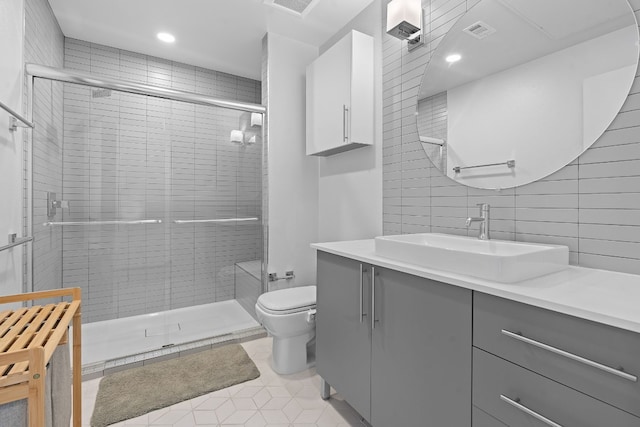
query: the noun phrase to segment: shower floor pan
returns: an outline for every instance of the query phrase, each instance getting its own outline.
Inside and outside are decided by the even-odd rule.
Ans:
[[[217,344],[233,341],[241,341],[265,335],[265,331],[253,317],[247,313],[236,300],[220,302],[118,319],[90,323],[82,326],[82,349],[83,377],[87,379],[94,377],[165,358],[173,357]]]

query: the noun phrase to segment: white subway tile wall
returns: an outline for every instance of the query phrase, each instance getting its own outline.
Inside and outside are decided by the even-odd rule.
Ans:
[[[65,227],[63,261],[64,286],[82,286],[84,298],[84,320],[92,322],[231,299],[235,297],[235,263],[263,258],[261,222],[233,225],[197,224],[174,224],[173,220],[193,220],[244,217],[261,217],[262,189],[262,144],[242,145],[229,142],[230,130],[246,128],[245,139],[262,132],[260,128],[251,128],[249,113],[74,85],[65,83],[64,98],[65,144],[64,149],[64,194],[71,207],[64,215],[64,221],[91,221],[161,219],[163,224]],[[205,94],[214,97],[260,104],[261,89],[258,81],[73,39],[65,39],[65,68],[93,74]]]
[[[38,80],[34,85],[33,121],[36,125],[32,132],[25,132],[24,157],[24,210],[23,215],[26,235],[30,209],[33,215],[33,258],[39,261],[33,264],[33,291],[62,288],[62,232],[42,226],[47,220],[47,190],[62,195],[63,100],[62,96],[63,88],[62,83]],[[39,0],[25,0],[25,30],[24,61],[62,68],[64,60],[64,37],[47,1]],[[27,84],[25,79],[24,95],[25,111],[28,111],[30,98]],[[26,290],[28,285],[28,257],[25,256],[23,269]],[[27,182],[32,179],[33,201],[29,200],[30,196]],[[33,155],[31,167],[29,160]]]
[[[479,0],[422,0],[425,17],[426,45],[410,52],[406,49],[406,43],[384,34],[383,89],[383,154],[383,226],[384,234],[395,234],[425,232],[440,232],[474,236],[478,231],[464,228],[465,218],[477,214],[476,203],[487,202],[492,206],[492,234],[494,238],[568,245],[570,252],[570,263],[577,265],[640,274],[640,78],[636,78],[630,94],[620,113],[602,137],[580,157],[559,171],[539,181],[520,187],[499,192],[467,188],[445,177],[429,160],[420,146],[415,121],[417,94],[423,73],[433,51],[455,22]],[[631,0],[630,4],[637,15],[640,8],[640,0]]]

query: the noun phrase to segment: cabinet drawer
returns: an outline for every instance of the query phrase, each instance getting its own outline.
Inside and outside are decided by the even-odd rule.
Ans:
[[[512,427],[537,426],[586,427],[640,427],[640,418],[530,371],[478,349],[473,350],[473,405]],[[548,422],[542,422],[541,417],[547,418]]]
[[[636,415],[640,417],[640,383],[632,377],[640,375],[640,335],[632,332],[484,294],[474,292],[474,346],[496,355]],[[627,377],[619,376],[618,368],[623,368]]]
[[[472,427],[507,427],[506,425],[475,406],[472,406]]]

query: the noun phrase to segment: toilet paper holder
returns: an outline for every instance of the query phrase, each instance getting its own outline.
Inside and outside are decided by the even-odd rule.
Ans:
[[[284,277],[278,277],[277,273],[269,273],[268,276],[268,280],[269,282],[273,282],[281,280],[290,280],[296,277],[293,270],[290,271],[286,271]]]

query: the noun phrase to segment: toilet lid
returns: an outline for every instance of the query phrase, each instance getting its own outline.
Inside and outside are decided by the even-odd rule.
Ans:
[[[313,308],[316,304],[316,286],[303,286],[268,292],[260,295],[257,302],[260,306],[269,311],[274,312],[289,313]]]

